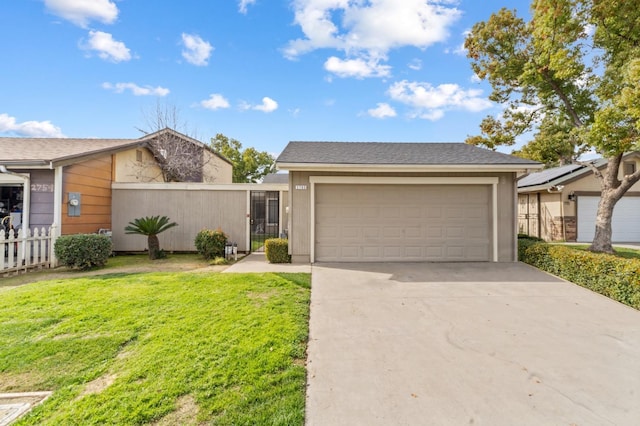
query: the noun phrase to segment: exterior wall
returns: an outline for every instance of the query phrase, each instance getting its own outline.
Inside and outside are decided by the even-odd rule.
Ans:
[[[111,206],[112,196],[111,192],[112,170],[112,156],[105,156],[64,167],[62,193],[62,219],[61,234],[94,233],[101,228],[111,229]],[[81,193],[80,216],[69,216],[69,192]]]
[[[498,190],[498,261],[503,262],[516,261],[516,195],[515,173],[477,173],[473,174],[459,173],[343,173],[321,172],[290,172],[290,204],[289,221],[290,225],[289,242],[290,252],[293,262],[308,262],[310,258],[311,214],[311,186],[309,180],[309,176],[358,176],[381,177],[499,177]]]
[[[205,158],[203,169],[203,183],[228,184],[232,183],[232,165],[223,160],[209,151],[205,150],[204,152]]]
[[[125,151],[114,154],[113,163],[113,170],[114,182],[163,182],[162,173],[155,160],[152,154],[147,148],[141,147]],[[141,152],[141,162],[137,158],[137,152]]]
[[[144,251],[147,247],[147,239],[139,235],[126,235],[124,229],[133,219],[145,216],[165,215],[179,225],[159,235],[161,248],[168,251],[196,251],[194,241],[197,233],[204,228],[211,229],[221,228],[228,236],[230,241],[238,243],[238,251],[247,251],[248,191],[240,187],[236,190],[213,190],[202,184],[176,184],[177,189],[170,189],[170,184],[161,184],[158,189],[153,189],[153,183],[141,188],[126,189],[126,185],[116,185],[113,190],[113,239],[115,251]]]
[[[162,172],[152,154],[147,148],[141,147],[114,154],[114,182],[131,183],[142,183],[163,182]],[[227,184],[232,183],[232,165],[221,159],[209,151],[204,150],[203,152],[206,157],[203,167],[203,174],[202,178],[204,183]],[[141,152],[142,156],[141,161],[138,161],[137,152]]]
[[[30,209],[29,220],[30,228],[34,229],[35,227],[47,229],[54,223],[54,171],[49,169],[35,170],[24,170],[11,170],[17,173],[22,173],[30,175]]]

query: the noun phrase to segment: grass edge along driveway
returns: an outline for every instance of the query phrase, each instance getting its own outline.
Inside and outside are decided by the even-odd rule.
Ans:
[[[3,292],[0,301],[0,392],[52,390],[55,394],[16,424],[198,424],[204,422],[215,424],[304,424],[305,364],[308,331],[310,274],[214,274],[182,273],[120,273],[71,279],[38,282]]]

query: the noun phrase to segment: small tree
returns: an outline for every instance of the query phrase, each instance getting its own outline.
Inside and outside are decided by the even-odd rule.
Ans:
[[[180,119],[180,112],[176,106],[162,103],[158,100],[154,111],[144,112],[145,120],[145,128],[136,128],[149,137],[147,142],[155,161],[138,165],[144,170],[148,169],[151,165],[159,167],[163,182],[195,182],[202,181],[203,168],[211,159],[204,152],[208,147],[197,140],[196,132],[192,131],[186,123]],[[178,132],[197,143],[190,142],[174,132]],[[164,131],[168,129],[175,131]]]
[[[154,260],[158,258],[158,254],[160,251],[160,245],[157,235],[173,227],[178,226],[178,224],[174,222],[169,223],[170,219],[166,216],[148,216],[135,219],[125,227],[125,234],[134,234],[145,235],[148,239],[149,259]]]
[[[213,150],[228,159],[233,163],[233,183],[255,183],[259,181],[266,175],[274,171],[275,158],[266,151],[259,151],[254,148],[250,147],[243,150],[242,145],[238,140],[231,138],[219,133],[211,141],[210,145]]]

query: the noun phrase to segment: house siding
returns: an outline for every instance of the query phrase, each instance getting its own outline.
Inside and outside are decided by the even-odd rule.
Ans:
[[[100,228],[111,229],[111,206],[112,196],[111,192],[112,170],[112,156],[109,155],[64,167],[63,175],[62,225],[61,234],[96,233]],[[69,208],[68,201],[70,192],[80,193],[81,197],[80,212],[80,216],[69,216]]]
[[[30,203],[29,226],[31,229],[44,227],[46,230],[53,224],[54,220],[54,171],[49,169],[39,170],[13,170],[13,172],[27,174],[30,176]]]
[[[163,182],[162,172],[152,154],[146,147],[139,147],[114,154],[113,163],[113,170],[114,182]],[[138,161],[138,151],[141,156],[140,161]]]
[[[293,262],[308,262],[310,258],[311,232],[311,188],[309,181],[309,176],[353,176],[376,177],[499,177],[499,182],[497,186],[498,222],[498,261],[503,262],[516,261],[516,210],[515,173],[395,173],[351,173],[292,171],[290,175],[290,201],[292,208],[289,215],[290,225],[289,243]]]

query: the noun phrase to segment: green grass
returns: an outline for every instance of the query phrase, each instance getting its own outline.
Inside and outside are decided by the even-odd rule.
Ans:
[[[623,258],[634,259],[640,259],[640,250],[633,249],[627,248],[617,247],[616,248],[614,244],[615,255]],[[568,247],[573,248],[579,250],[586,251],[589,245],[567,245]]]
[[[304,420],[305,369],[304,364],[308,326],[310,276],[306,274],[231,274],[183,273],[118,273],[61,280],[43,281],[4,291],[0,300],[0,392],[54,390],[53,395],[16,425],[100,424],[197,424],[204,423],[225,425],[260,424],[302,425]]]

